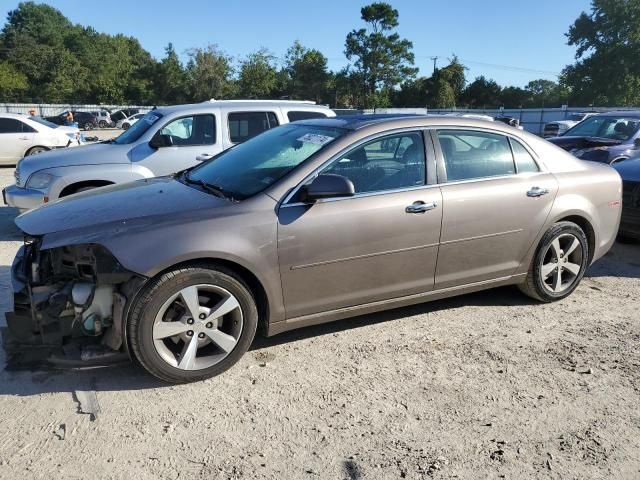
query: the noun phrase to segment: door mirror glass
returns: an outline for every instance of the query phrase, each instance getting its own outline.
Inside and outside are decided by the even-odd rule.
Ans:
[[[318,176],[308,185],[305,188],[302,196],[304,201],[314,201],[319,199],[330,198],[349,197],[355,195],[355,190],[353,182],[344,176],[332,174],[323,174]]]
[[[173,146],[173,139],[171,135],[163,134],[158,134],[153,137],[149,143],[150,147],[155,149]]]

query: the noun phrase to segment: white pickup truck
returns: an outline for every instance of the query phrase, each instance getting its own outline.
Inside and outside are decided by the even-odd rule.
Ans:
[[[334,112],[327,107],[308,102],[294,101],[242,100],[212,101],[197,104],[163,107],[151,111],[115,139],[68,150],[47,152],[22,159],[17,165],[15,172],[16,184],[2,190],[5,203],[23,212],[59,198],[92,188],[170,174],[190,167],[269,129],[292,121],[335,116]]]

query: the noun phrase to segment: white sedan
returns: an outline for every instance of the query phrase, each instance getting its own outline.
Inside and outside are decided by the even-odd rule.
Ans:
[[[137,113],[127,118],[120,120],[116,123],[116,128],[118,128],[126,130],[129,128],[146,114],[142,113]]]
[[[82,141],[79,129],[72,127],[57,126],[38,117],[30,117],[21,114],[5,113],[0,113],[0,165],[14,165],[23,157],[54,149],[80,145]]]

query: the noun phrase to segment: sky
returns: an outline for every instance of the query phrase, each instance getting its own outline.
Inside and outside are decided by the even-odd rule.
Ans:
[[[215,44],[237,59],[264,46],[282,60],[288,47],[297,39],[306,47],[318,49],[328,57],[329,69],[338,70],[348,64],[343,52],[346,34],[361,27],[360,8],[372,1],[346,0],[305,1],[301,0],[245,0],[241,2],[214,0],[115,0],[99,2],[80,2],[76,0],[50,0],[41,2],[57,8],[73,22],[93,27],[98,31],[112,34],[121,33],[138,38],[142,46],[158,59],[163,56],[165,46],[171,41],[183,59],[190,48]],[[574,61],[575,49],[567,45],[565,33],[581,12],[590,10],[590,0],[388,0],[399,12],[399,34],[413,42],[416,66],[420,68],[420,75],[429,76],[433,69],[432,57],[437,56],[437,65],[444,66],[455,53],[468,68],[467,78],[470,82],[480,74],[495,80],[502,85],[525,86],[528,81],[540,78],[555,80],[563,67]],[[19,0],[3,0],[0,4],[0,14],[6,18],[6,13],[18,6]]]

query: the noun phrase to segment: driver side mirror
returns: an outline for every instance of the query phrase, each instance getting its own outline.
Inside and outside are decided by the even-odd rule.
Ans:
[[[173,140],[170,135],[162,134],[156,134],[149,142],[149,146],[155,149],[173,146]]]
[[[323,174],[318,176],[308,185],[303,188],[302,195],[303,201],[308,201],[312,202],[319,199],[330,198],[350,197],[355,195],[355,188],[353,182],[344,176],[332,174]]]

